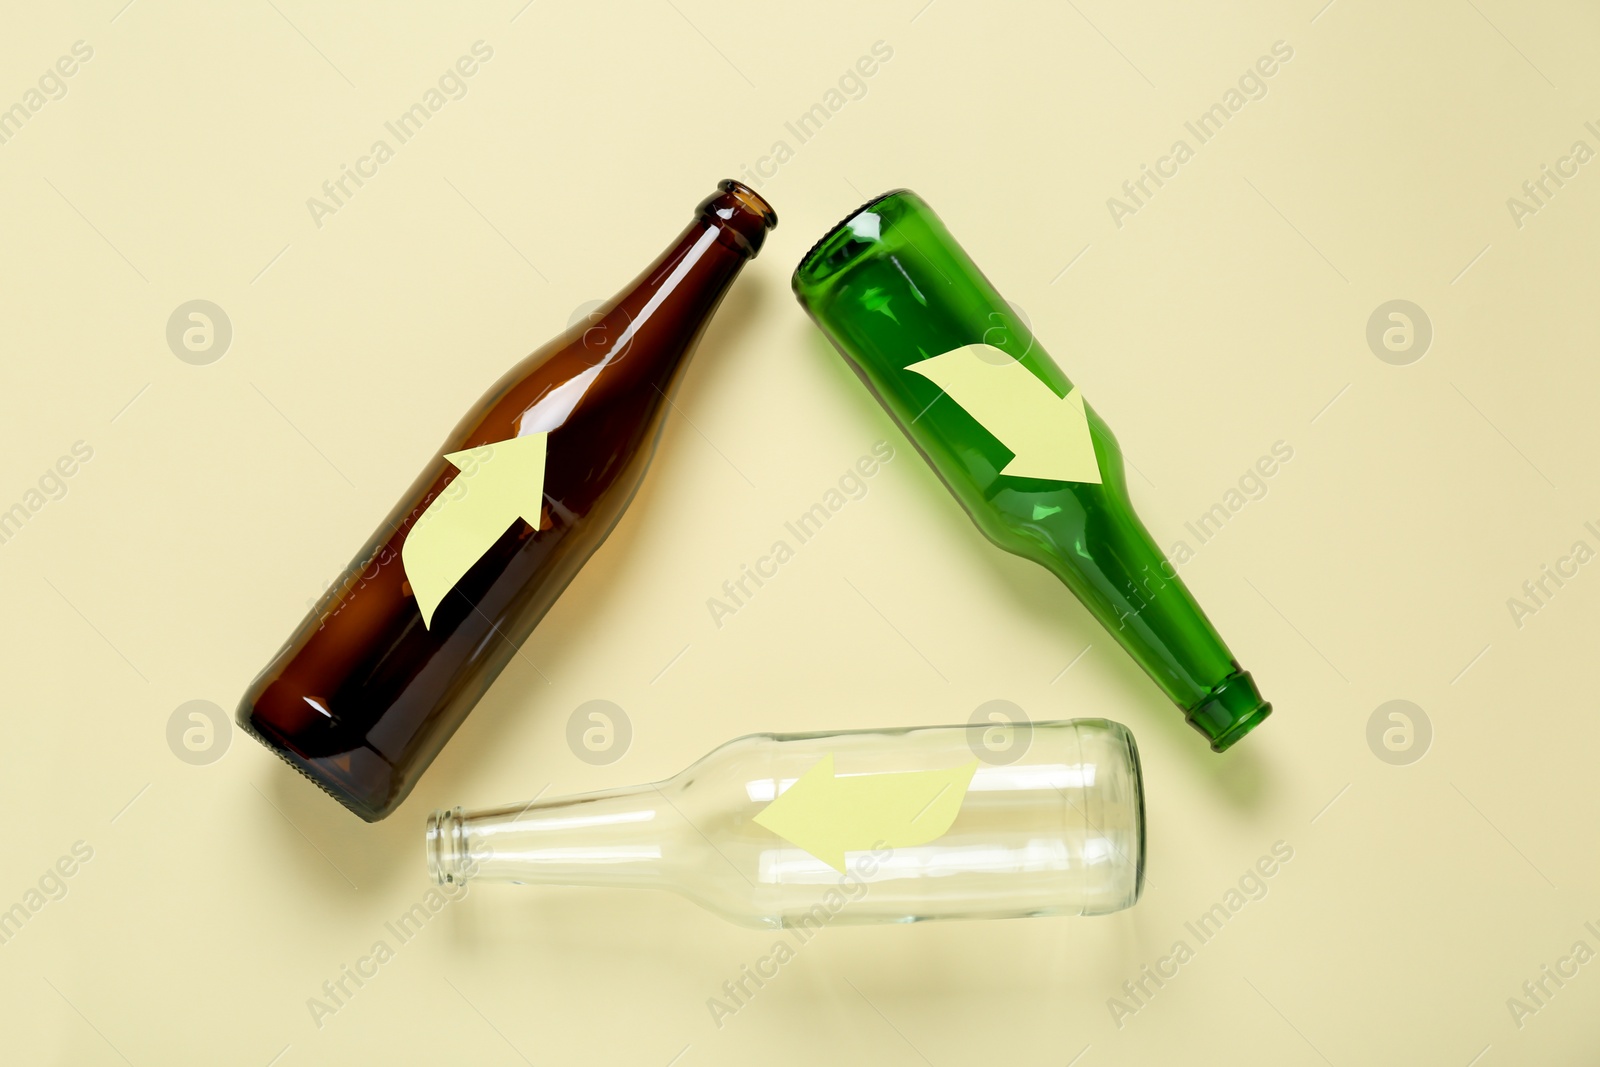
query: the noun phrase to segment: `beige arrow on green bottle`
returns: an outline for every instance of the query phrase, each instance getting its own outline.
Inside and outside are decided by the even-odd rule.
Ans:
[[[999,474],[1059,481],[1100,484],[1102,480],[1080,390],[1073,388],[1059,397],[1050,386],[1009,354],[987,343],[969,344],[904,368],[929,378],[1015,455]]]

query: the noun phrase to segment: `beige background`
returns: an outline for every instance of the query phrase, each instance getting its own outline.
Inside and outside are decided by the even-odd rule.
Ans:
[[[1600,163],[1590,162],[1519,229],[1505,202],[1600,124],[1594,7],[1574,2],[1111,4],[843,3],[733,7],[692,0],[343,6],[293,1],[103,0],[14,11],[0,40],[0,107],[15,103],[80,39],[94,55],[1,149],[0,509],[19,502],[78,440],[94,455],[0,552],[8,735],[0,766],[7,821],[0,908],[16,903],[80,840],[94,855],[0,952],[5,1061],[80,1065],[385,1063],[862,1064],[1577,1064],[1599,1053],[1600,965],[1587,965],[1519,1028],[1506,1002],[1600,923],[1593,646],[1600,577],[1586,566],[1518,629],[1506,602],[1600,521],[1592,320]],[[1114,917],[827,930],[719,1030],[705,1002],[773,943],[666,894],[483,887],[445,911],[319,1030],[306,1003],[427,891],[420,837],[426,812],[660,779],[740,732],[962,721],[990,699],[1013,700],[1036,718],[1108,715],[1133,727],[1147,761],[1151,886],[1140,905]],[[210,766],[180,762],[165,739],[174,708],[195,699],[232,709],[243,689],[488,382],[656,255],[707,192],[784,139],[795,153],[763,186],[782,221],[708,332],[637,503],[396,816],[362,825],[240,733]],[[878,439],[902,440],[791,300],[788,272],[822,231],[867,196],[900,184],[926,196],[1120,435],[1146,521],[1167,546],[1280,439],[1295,456],[1183,570],[1196,595],[1279,710],[1232,754],[1216,758],[1062,587],[984,542],[909,447],[736,617],[715,628],[705,602]],[[1295,852],[1269,886],[1120,1029],[1107,1005],[1278,840]],[[1135,215],[1115,226],[1106,203],[1280,39],[1294,58]],[[305,204],[480,39],[494,58],[320,229]],[[1391,298],[1417,302],[1435,327],[1431,350],[1409,367],[1381,363],[1364,338],[1369,314]],[[617,763],[590,767],[565,744],[567,716],[591,698],[623,706],[635,738]],[[217,363],[181,363],[163,336],[173,309],[201,297],[226,309],[235,338]],[[1420,705],[1435,733],[1422,760],[1393,767],[1368,748],[1368,717],[1392,698]],[[784,129],[880,39],[894,55],[808,144]]]

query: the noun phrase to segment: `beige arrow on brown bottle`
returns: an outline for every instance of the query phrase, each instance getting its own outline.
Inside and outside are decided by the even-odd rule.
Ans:
[[[435,497],[414,524],[402,547],[402,564],[426,627],[446,594],[519,517],[538,529],[542,502],[548,433],[535,433],[444,455],[461,472]]]

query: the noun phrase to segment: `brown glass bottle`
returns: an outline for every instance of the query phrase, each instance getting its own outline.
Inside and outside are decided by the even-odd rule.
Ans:
[[[394,810],[586,560],[605,540],[640,485],[663,425],[667,402],[702,331],[743,264],[756,255],[777,217],[765,200],[738,182],[724,181],[672,245],[623,292],[511,369],[458,425],[442,449],[356,559],[247,691],[237,713],[239,724],[362,818],[376,822]],[[445,455],[547,431],[543,492],[537,528],[518,517],[444,595],[426,622],[405,572],[403,545],[417,520],[461,472]]]

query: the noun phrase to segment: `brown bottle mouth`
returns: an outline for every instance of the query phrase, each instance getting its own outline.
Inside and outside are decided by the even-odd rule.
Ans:
[[[776,227],[778,220],[775,210],[764,198],[744,184],[734,179],[723,179],[718,188],[730,194],[747,210],[761,217],[767,230]]]
[[[733,179],[725,179],[718,184],[719,191],[703,201],[699,208],[700,216],[717,224],[735,245],[752,259],[757,255],[765,239],[766,232],[777,225],[777,216],[770,204],[747,186]]]

